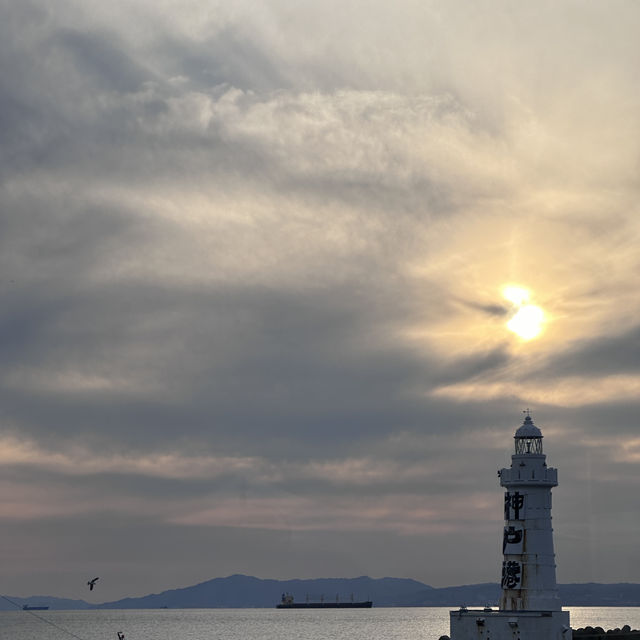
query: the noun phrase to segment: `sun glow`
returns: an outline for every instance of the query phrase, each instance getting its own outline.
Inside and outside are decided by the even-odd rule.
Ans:
[[[526,302],[528,302],[530,294],[528,290],[521,287],[515,286],[505,286],[502,291],[503,297],[513,303],[514,305],[521,306]]]
[[[523,340],[527,341],[537,337],[542,331],[545,320],[545,314],[541,308],[532,304],[527,304],[530,298],[530,294],[528,290],[517,286],[507,286],[502,289],[503,296],[513,304],[513,312],[507,324],[507,328],[518,336]]]

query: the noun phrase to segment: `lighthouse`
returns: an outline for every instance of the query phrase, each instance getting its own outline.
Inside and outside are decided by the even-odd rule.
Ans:
[[[569,640],[572,636],[569,621],[569,612],[562,611],[557,589],[551,517],[551,489],[558,485],[556,469],[547,466],[542,444],[543,435],[527,411],[523,423],[514,434],[515,448],[510,467],[499,470],[500,485],[504,488],[504,526],[502,540],[501,596],[498,610],[491,609],[471,610],[464,607],[450,613],[451,640],[477,640],[481,638],[488,640]]]

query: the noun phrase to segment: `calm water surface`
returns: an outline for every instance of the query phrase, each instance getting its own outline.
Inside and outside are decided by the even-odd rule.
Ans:
[[[127,640],[436,640],[449,631],[449,608],[433,607],[383,608],[344,610],[302,610],[288,611],[264,609],[113,610],[109,611],[43,611],[31,613],[20,611],[0,613],[0,640],[117,640],[117,631],[124,632]],[[640,608],[632,607],[612,608],[574,607],[570,609],[572,627],[576,628],[588,625],[599,625],[607,629],[629,624],[632,628],[640,628]]]

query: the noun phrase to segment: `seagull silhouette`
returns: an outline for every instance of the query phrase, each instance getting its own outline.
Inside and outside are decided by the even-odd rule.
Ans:
[[[93,590],[94,586],[98,579],[99,581],[99,577],[97,577],[87,582],[87,586],[88,585],[90,590]]]

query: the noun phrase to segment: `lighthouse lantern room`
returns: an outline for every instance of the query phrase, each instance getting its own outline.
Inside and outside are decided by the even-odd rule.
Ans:
[[[502,545],[503,558],[499,609],[470,610],[464,607],[450,613],[451,640],[469,640],[483,638],[490,640],[569,640],[572,636],[569,621],[569,612],[562,611],[557,589],[551,518],[551,488],[557,486],[557,470],[547,466],[542,446],[542,434],[527,410],[525,420],[515,433],[515,448],[510,467],[499,470],[500,485],[506,489],[504,496],[504,525]]]

